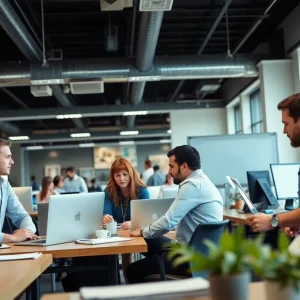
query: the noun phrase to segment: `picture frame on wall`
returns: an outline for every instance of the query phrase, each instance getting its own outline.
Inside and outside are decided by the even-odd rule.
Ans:
[[[59,165],[45,165],[44,170],[44,176],[48,176],[53,178],[58,175],[60,176],[61,174],[61,166]]]
[[[95,178],[95,171],[93,167],[81,167],[83,168],[79,168],[79,174],[81,177],[85,177],[86,178],[90,181],[91,179]]]

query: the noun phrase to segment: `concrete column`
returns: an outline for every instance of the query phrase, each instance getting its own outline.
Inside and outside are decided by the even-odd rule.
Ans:
[[[277,108],[277,104],[282,100],[294,93],[293,69],[292,60],[278,60],[274,61],[262,61],[259,65],[259,74],[261,86],[260,91],[261,91],[262,111],[264,121],[265,132],[277,132],[278,144],[279,160],[281,163],[290,162],[299,162],[300,157],[299,153],[300,153],[299,149],[292,148],[289,139],[283,133],[283,125],[281,121],[281,113]]]
[[[300,46],[299,48],[295,50],[292,54],[292,65],[293,75],[294,91],[295,93],[299,93],[300,91]]]

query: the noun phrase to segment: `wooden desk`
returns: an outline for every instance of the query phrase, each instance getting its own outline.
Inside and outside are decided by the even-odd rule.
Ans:
[[[248,216],[251,216],[251,214],[244,214],[238,213],[236,209],[225,209],[224,207],[223,212],[223,218],[224,220],[227,219],[240,225],[248,225],[248,224],[247,220],[246,220]]]
[[[28,212],[31,217],[38,217],[38,211],[34,211],[32,212]]]
[[[252,283],[250,284],[249,295],[249,300],[266,300],[265,292],[264,289],[264,285],[261,281],[257,283]],[[47,294],[42,297],[41,300],[80,300],[80,298],[79,293],[60,293],[58,294]],[[186,298],[186,300],[211,300],[211,296],[205,296],[207,297],[190,298]]]
[[[43,254],[40,258],[36,259],[25,260],[7,261],[0,261],[0,283],[1,281],[0,290],[0,299],[10,299],[8,300],[14,299],[21,293],[37,278],[42,274],[44,270],[48,268],[52,263],[52,256]]]

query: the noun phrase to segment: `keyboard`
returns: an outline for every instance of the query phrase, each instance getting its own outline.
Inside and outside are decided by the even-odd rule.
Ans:
[[[36,239],[38,240],[27,241],[15,243],[14,245],[23,246],[46,246],[46,239]]]

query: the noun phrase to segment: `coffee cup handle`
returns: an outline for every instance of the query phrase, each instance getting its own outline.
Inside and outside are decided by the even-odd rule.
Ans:
[[[107,236],[108,238],[111,237],[111,231],[107,231]]]

